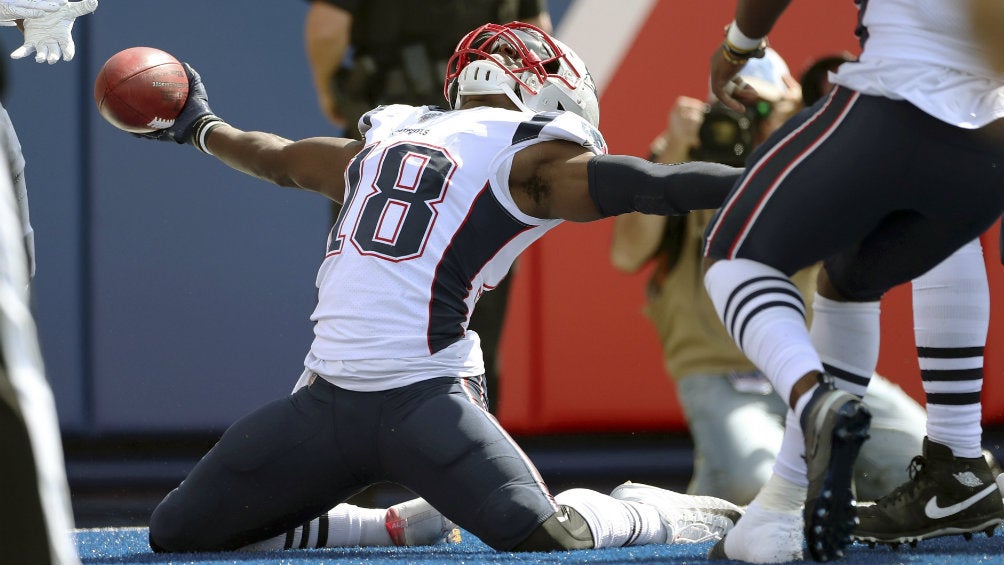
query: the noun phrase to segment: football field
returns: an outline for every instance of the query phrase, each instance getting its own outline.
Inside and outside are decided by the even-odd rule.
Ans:
[[[673,546],[661,545],[599,550],[550,553],[508,553],[495,551],[465,532],[459,544],[402,548],[338,548],[249,553],[153,554],[148,546],[146,527],[82,529],[76,531],[77,544],[83,564],[177,564],[200,565],[236,564],[249,565],[434,565],[446,564],[469,565],[492,564],[502,565],[531,564],[639,564],[680,565],[707,562],[706,554],[712,543]],[[944,537],[919,543],[916,548],[904,546],[895,551],[885,547],[870,548],[864,545],[852,545],[839,563],[850,565],[915,564],[922,565],[981,565],[1004,564],[1004,538],[999,530],[992,538],[981,534],[967,541],[961,536]]]

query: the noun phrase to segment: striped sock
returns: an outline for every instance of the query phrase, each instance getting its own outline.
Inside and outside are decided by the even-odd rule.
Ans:
[[[974,458],[981,456],[981,395],[983,380],[984,351],[989,323],[989,291],[981,246],[977,240],[960,249],[942,263],[913,282],[915,334],[923,387],[926,396],[928,416],[927,433],[931,441],[948,446],[956,457]]]
[[[323,514],[283,534],[239,548],[239,551],[264,551],[332,547],[345,547],[360,546],[365,547],[394,545],[385,527],[386,510],[365,508],[343,503]]]

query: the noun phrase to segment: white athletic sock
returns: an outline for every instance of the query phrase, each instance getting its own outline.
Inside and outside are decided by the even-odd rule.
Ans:
[[[813,318],[810,333],[811,339],[827,373],[833,376],[836,387],[861,397],[865,395],[867,387],[878,361],[880,334],[880,302],[840,302],[823,297],[817,293],[813,300]]]
[[[586,489],[570,489],[555,495],[555,501],[576,510],[585,520],[593,536],[595,548],[620,547],[631,545],[643,545],[655,543],[662,543],[671,538],[656,508],[650,505],[628,501],[621,501],[598,492]]]
[[[239,548],[240,551],[264,551],[305,548],[366,546],[394,546],[385,525],[386,509],[370,509],[343,503],[333,508],[326,513],[284,534]]]
[[[799,485],[787,480],[775,473],[770,478],[756,497],[753,502],[765,509],[782,512],[798,512],[804,504],[807,487]]]
[[[786,414],[785,427],[779,452],[775,459],[772,478],[777,477],[785,480],[793,485],[802,487],[804,496],[804,489],[807,485],[807,470],[804,457],[804,435],[801,429],[799,417],[794,410],[788,410]],[[797,407],[803,408],[811,395],[811,391],[803,395]]]
[[[772,267],[746,259],[718,260],[705,274],[705,285],[721,320],[743,352],[770,380],[775,389],[788,404],[793,385],[804,375],[814,371],[822,371],[822,364],[812,345],[805,319],[805,309],[800,292],[787,276]]]
[[[927,273],[913,281],[913,293],[915,336],[928,415],[927,434],[932,441],[948,446],[956,457],[974,458],[981,456],[981,394],[983,379],[983,358],[989,322],[989,291],[984,260],[979,240],[974,240]]]

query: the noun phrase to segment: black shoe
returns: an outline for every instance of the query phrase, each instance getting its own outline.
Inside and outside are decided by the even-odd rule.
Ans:
[[[962,534],[968,539],[974,533],[983,531],[991,536],[995,528],[1004,521],[1004,503],[993,474],[985,458],[956,458],[948,447],[924,438],[923,455],[913,458],[909,468],[911,479],[871,505],[859,508],[860,523],[853,536],[859,542],[892,544],[909,543],[914,544],[920,540],[945,535]]]
[[[814,560],[823,562],[842,557],[844,548],[852,541],[851,535],[857,524],[855,495],[853,488],[853,467],[861,446],[867,438],[871,417],[870,413],[857,396],[834,388],[830,379],[822,380],[803,412],[801,422],[804,435],[808,485],[803,516],[807,549]]]

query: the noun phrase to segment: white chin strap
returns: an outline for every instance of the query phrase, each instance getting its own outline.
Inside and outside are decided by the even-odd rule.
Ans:
[[[505,94],[520,109],[530,110],[516,94],[517,83],[515,79],[501,68],[501,58],[498,54],[491,56],[500,62],[498,64],[488,60],[479,60],[469,63],[461,72],[457,79],[458,88],[457,101],[457,107],[461,105],[461,97],[469,95]]]

